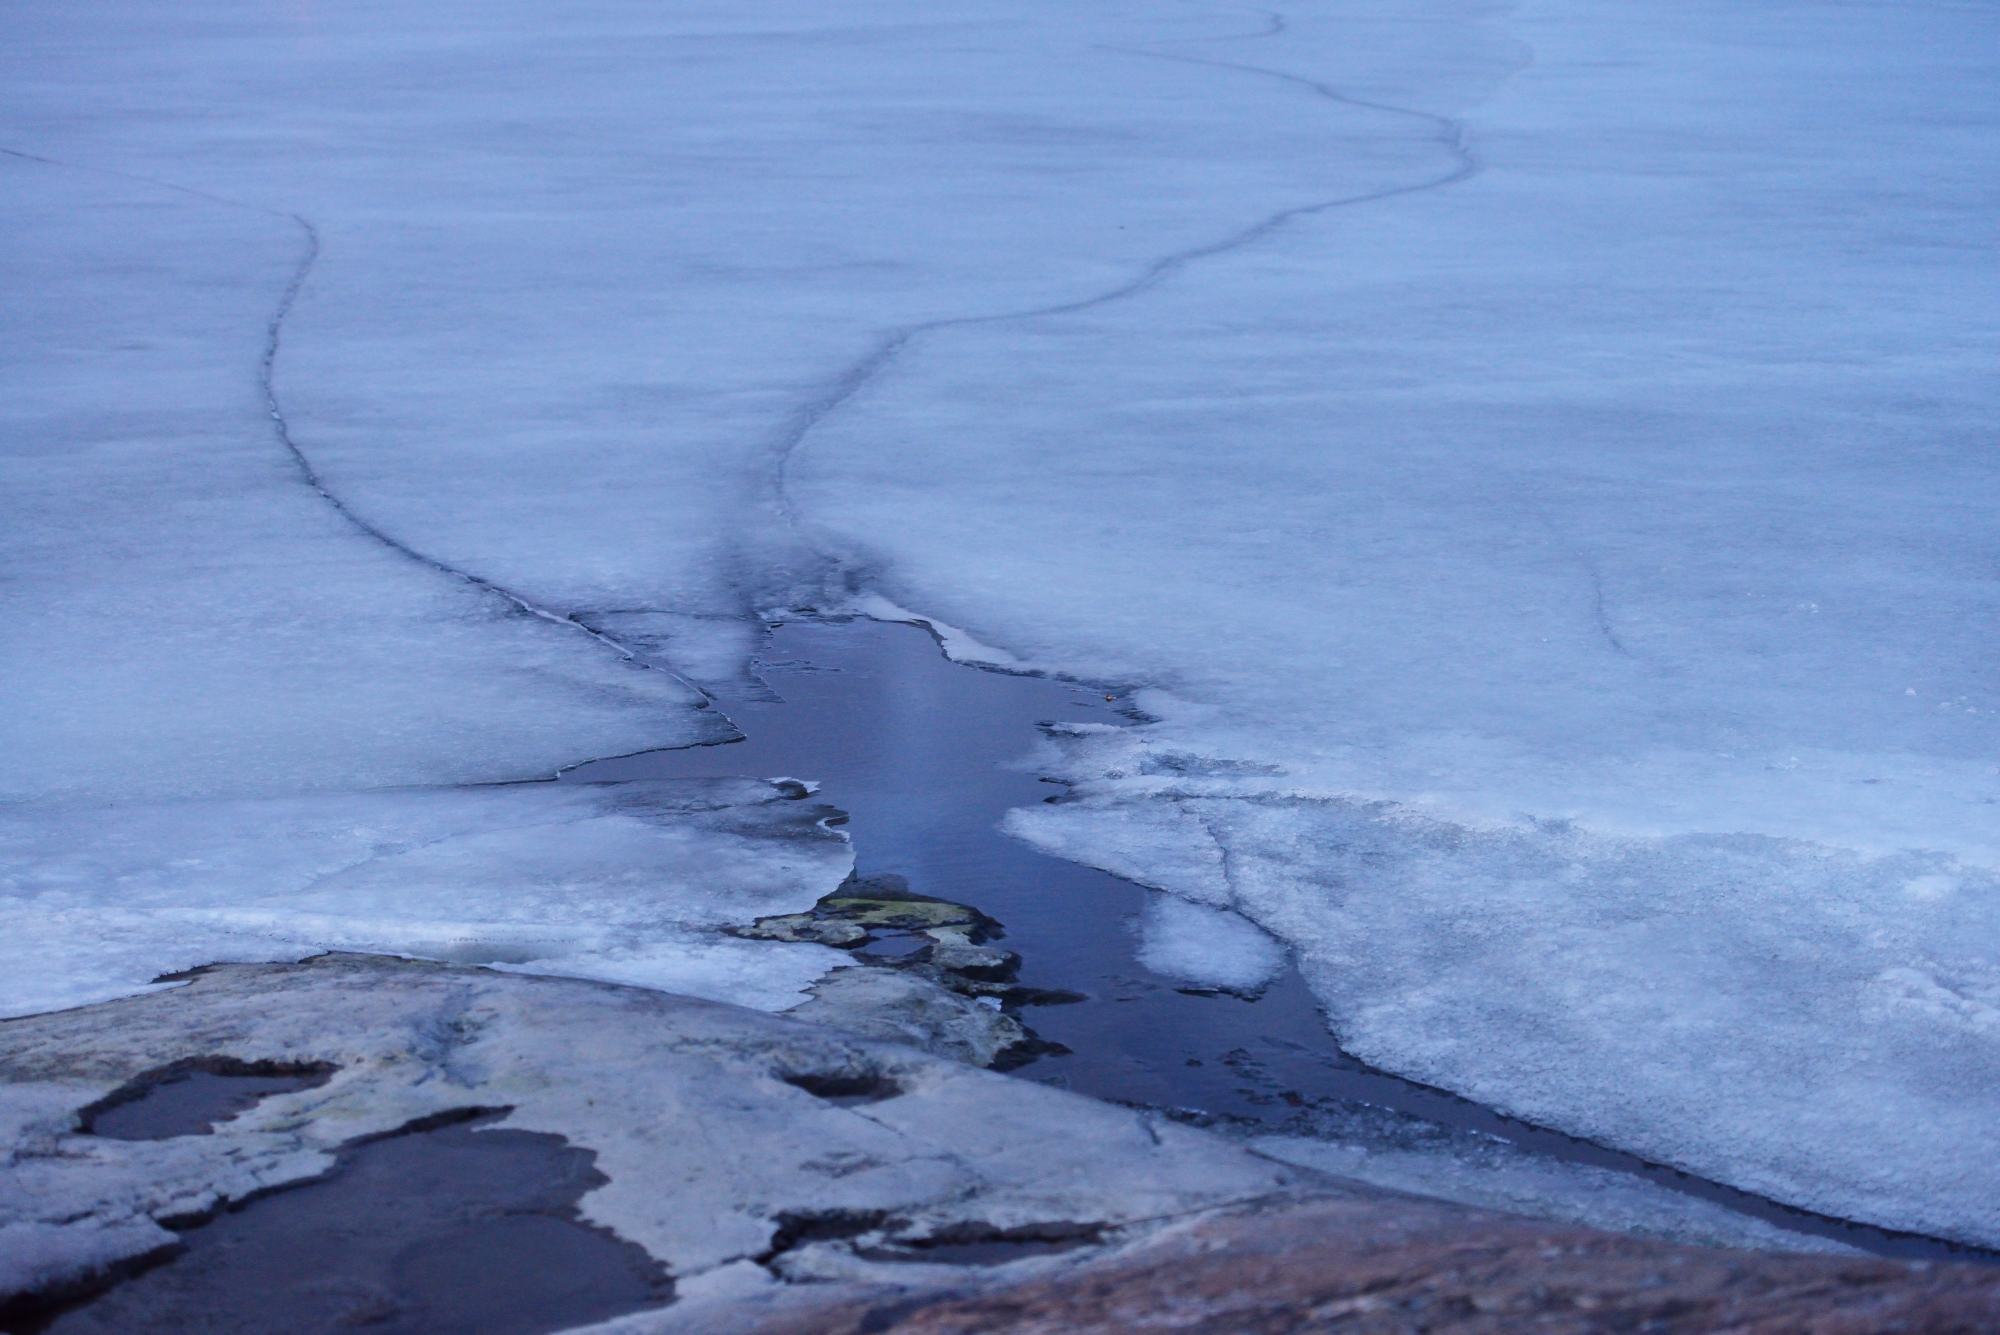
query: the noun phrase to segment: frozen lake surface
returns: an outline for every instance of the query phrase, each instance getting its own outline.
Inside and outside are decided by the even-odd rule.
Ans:
[[[580,762],[731,737],[701,692],[741,692],[763,616],[923,615],[956,657],[1110,683],[1156,723],[1074,722],[1032,762],[1076,801],[1017,803],[1006,828],[1045,852],[1146,885],[1138,956],[1159,976],[1250,992],[1288,1034],[1323,1007],[1343,1048],[1376,1068],[1771,1199],[1884,1227],[2000,1246],[2000,1076],[2000,749],[1995,580],[2000,9],[1944,2],[1316,0],[1275,13],[1122,0],[1085,10],[1036,0],[622,4],[26,2],[0,42],[5,485],[0,809],[0,1008],[17,1013],[117,996],[214,957],[278,959],[328,945],[487,960],[785,1008],[842,955],[731,939],[731,923],[808,906],[848,871],[848,845],[770,785],[536,783]],[[1126,913],[1023,952],[1046,970]],[[917,858],[891,818],[869,858]],[[1166,1026],[1182,999],[1111,1002]]]

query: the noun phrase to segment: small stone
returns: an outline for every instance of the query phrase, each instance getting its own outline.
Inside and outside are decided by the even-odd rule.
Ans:
[[[951,943],[941,943],[931,946],[930,961],[936,967],[987,981],[1003,981],[1020,967],[1020,957],[1012,952],[991,947]]]

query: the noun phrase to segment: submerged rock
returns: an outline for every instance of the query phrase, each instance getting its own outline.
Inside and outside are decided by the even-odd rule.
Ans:
[[[950,927],[926,932],[936,943],[929,948],[927,962],[939,969],[978,981],[991,982],[1008,982],[1017,973],[1021,963],[1020,957],[1012,952],[972,943],[961,933]]]
[[[808,913],[764,917],[748,927],[734,929],[733,934],[739,937],[797,943],[813,943],[842,948],[861,945],[870,937],[867,928],[834,918],[818,918]]]
[[[892,875],[864,878],[852,873],[836,890],[825,896],[809,912],[760,918],[748,927],[731,929],[735,935],[757,939],[808,940],[841,947],[876,941],[881,935],[922,933],[941,941],[973,946],[1004,935],[1001,924],[971,906],[911,892],[904,877]]]

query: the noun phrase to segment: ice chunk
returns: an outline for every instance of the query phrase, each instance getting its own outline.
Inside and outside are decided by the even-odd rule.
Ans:
[[[67,810],[33,809],[0,815],[0,1014],[20,1014],[72,1006],[142,990],[156,977],[216,961],[286,960],[329,949],[394,953],[631,983],[774,1010],[798,1003],[803,988],[848,957],[822,946],[736,941],[716,929],[808,907],[841,883],[853,864],[845,837],[820,823],[829,811],[759,780],[685,780],[617,785],[529,784]]]
[[[1234,904],[1217,841],[1196,813],[1168,804],[1111,804],[1099,802],[1086,807],[1069,803],[1009,811],[1001,828],[1053,855],[1086,862],[1141,885],[1166,891],[1198,903],[1227,908]]]
[[[959,628],[912,613],[876,593],[865,593],[852,600],[852,607],[863,615],[882,621],[911,623],[922,627],[935,636],[946,656],[956,662],[986,666],[1009,667],[1018,665],[1019,660],[1008,652],[980,642]]]
[[[1148,969],[1197,988],[1254,995],[1285,967],[1285,949],[1259,928],[1235,913],[1160,894],[1149,901],[1138,923],[1140,938],[1139,959]]]
[[[1199,823],[1228,851],[1233,906],[1291,945],[1344,1047],[1367,1062],[1458,1091],[1505,1111],[1824,1213],[1975,1241],[2000,1238],[2000,1173],[1963,1153],[1992,1127],[2000,1054],[2000,976],[1989,944],[2000,940],[2000,877],[1929,853],[1871,857],[1814,844],[1741,834],[1623,840],[1535,822],[1484,830],[1435,820],[1406,805],[1271,790],[1268,780],[1213,780],[1162,791],[1152,779],[1079,784],[1080,801],[1016,813],[1008,827],[1051,847],[1086,848],[1087,821],[1102,813],[1109,866],[1150,826],[1171,831]],[[1958,884],[1952,896],[1911,897],[1907,885]]]

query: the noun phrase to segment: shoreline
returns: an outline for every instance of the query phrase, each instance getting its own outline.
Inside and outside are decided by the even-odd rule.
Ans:
[[[213,966],[172,991],[5,1022],[0,1095],[17,1189],[1,1229],[44,1239],[41,1276],[8,1276],[4,1328],[12,1335],[267,1330],[274,1311],[303,1335],[364,1325],[391,1334],[477,1329],[499,1335],[581,1330],[638,1335],[732,1331],[1039,1330],[1034,1313],[1069,1310],[1067,1330],[1138,1331],[1148,1310],[1202,1318],[1195,1330],[1364,1328],[1488,1331],[1492,1315],[1591,1322],[1633,1313],[1668,1331],[1706,1330],[1721,1312],[1747,1330],[1805,1319],[1910,1317],[1909,1329],[1949,1330],[2000,1312],[2000,1270],[1974,1265],[1701,1248],[1530,1220],[1340,1179],[1173,1122],[828,1027],[644,989],[372,956],[326,955],[296,965]],[[104,1111],[178,1097],[171,1070],[309,1072],[260,1091],[191,1134],[185,1121],[108,1129]],[[1277,1324],[1245,1322],[1245,1302]]]
[[[1158,894],[1102,871],[1052,857],[996,829],[1007,809],[1061,797],[1023,765],[1045,721],[1129,722],[1130,702],[1091,684],[1053,680],[952,658],[936,630],[907,621],[799,619],[774,625],[755,663],[758,687],[718,701],[747,740],[604,759],[564,772],[564,783],[758,774],[810,780],[815,798],[843,809],[859,877],[897,876],[912,891],[967,905],[1001,926],[998,945],[1020,955],[1019,982],[1029,988],[1086,996],[1081,1004],[1007,1008],[1043,1040],[1071,1049],[1021,1067],[1016,1076],[1246,1135],[1312,1136],[1313,1122],[1349,1121],[1355,1108],[1386,1112],[1371,1133],[1393,1149],[1413,1136],[1445,1154],[1477,1161],[1495,1153],[1623,1177],[1779,1229],[1884,1255],[1940,1260],[1986,1257],[1978,1247],[1813,1213],[1618,1150],[1513,1118],[1455,1094],[1370,1067],[1340,1050],[1314,997],[1287,956],[1279,975],[1246,997],[1152,972],[1139,961],[1134,927]]]

